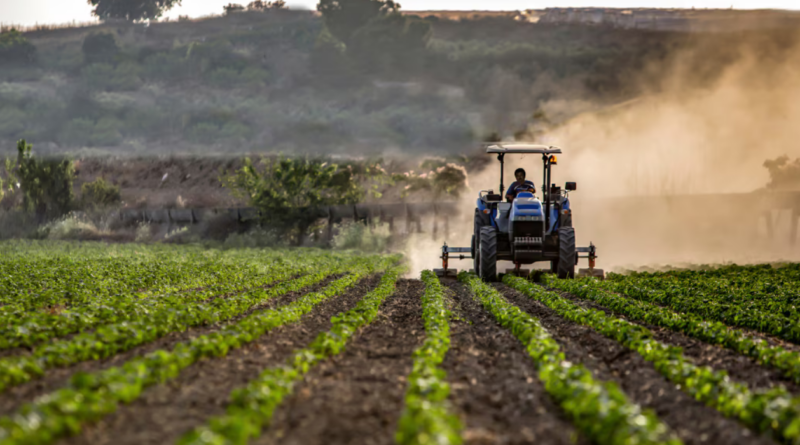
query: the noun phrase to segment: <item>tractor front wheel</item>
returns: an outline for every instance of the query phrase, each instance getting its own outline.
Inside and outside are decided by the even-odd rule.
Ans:
[[[577,255],[574,229],[570,227],[563,227],[559,229],[559,257],[557,267],[557,274],[559,279],[574,278],[575,272],[575,266],[577,262]]]
[[[486,282],[494,282],[497,278],[497,233],[494,227],[481,227],[479,239],[479,272],[479,277]]]

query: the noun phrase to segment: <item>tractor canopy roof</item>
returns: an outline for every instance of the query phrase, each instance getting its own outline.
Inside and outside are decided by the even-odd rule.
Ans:
[[[490,154],[561,154],[562,152],[560,148],[552,146],[539,145],[522,143],[490,143],[486,145],[487,150],[486,152]]]

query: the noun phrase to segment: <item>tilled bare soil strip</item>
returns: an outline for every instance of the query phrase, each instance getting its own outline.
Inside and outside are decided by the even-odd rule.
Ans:
[[[322,363],[312,370],[277,410],[273,418],[272,427],[253,443],[303,445],[341,444],[364,445],[393,444],[394,434],[403,406],[407,375],[411,372],[413,351],[424,339],[425,334],[422,319],[421,295],[424,291],[424,284],[417,280],[399,280],[395,293],[383,303],[378,318],[355,337],[342,354]]]
[[[633,401],[652,410],[688,445],[699,444],[776,444],[770,437],[759,436],[734,420],[726,418],[715,410],[695,400],[667,380],[638,354],[625,348],[617,342],[607,338],[590,328],[567,321],[542,304],[504,285],[496,285],[497,289],[512,303],[539,319],[542,324],[559,343],[569,361],[583,364],[599,379],[616,382]]]
[[[451,346],[442,365],[451,383],[451,399],[465,426],[464,436],[466,444],[529,444],[560,444],[587,443],[567,419],[563,417],[560,409],[552,400],[538,378],[538,374],[533,362],[521,343],[507,330],[499,326],[488,312],[483,309],[462,284],[451,280],[442,280],[448,286],[455,304],[453,311],[457,318],[450,321]]]
[[[179,343],[187,341],[199,336],[218,330],[220,326],[205,326],[189,329],[182,332],[173,332],[153,342],[138,346],[128,351],[117,354],[107,359],[82,362],[70,367],[52,369],[47,372],[43,378],[34,380],[15,387],[10,388],[0,395],[0,415],[9,415],[21,407],[24,403],[29,402],[40,396],[58,389],[67,384],[71,376],[77,372],[94,372],[116,366],[120,366],[134,357],[141,356],[160,349],[170,349]],[[291,292],[267,301],[263,304],[251,309],[245,314],[235,318],[234,322],[258,310],[265,310],[284,305],[295,300],[305,293],[317,291],[343,275],[339,274],[328,277],[323,281],[300,292]]]
[[[800,394],[800,387],[786,377],[778,370],[765,366],[761,366],[753,359],[718,345],[713,345],[693,338],[679,332],[630,319],[594,302],[582,299],[571,294],[555,289],[550,289],[569,299],[585,308],[597,309],[627,321],[647,328],[652,331],[656,340],[666,344],[682,347],[685,356],[691,359],[694,364],[701,366],[708,366],[718,370],[725,370],[732,379],[747,384],[751,389],[768,388],[783,384],[791,393]]]
[[[160,444],[173,443],[183,434],[207,421],[209,417],[224,414],[232,389],[244,386],[267,368],[281,364],[287,360],[295,349],[305,347],[320,333],[330,329],[332,317],[353,307],[370,290],[375,288],[380,280],[377,275],[362,280],[354,287],[344,293],[325,302],[303,317],[300,322],[278,328],[269,332],[250,344],[231,351],[227,356],[216,359],[204,359],[182,371],[178,377],[160,385],[147,389],[140,398],[128,405],[121,406],[117,412],[86,428],[80,435],[61,441],[60,444],[108,444],[121,445]]]

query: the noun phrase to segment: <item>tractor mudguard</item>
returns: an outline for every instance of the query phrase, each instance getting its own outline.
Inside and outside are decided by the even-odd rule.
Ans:
[[[491,215],[483,213],[480,209],[476,208],[475,210],[474,225],[474,234],[478,234],[480,230],[480,227],[488,226],[492,226]]]

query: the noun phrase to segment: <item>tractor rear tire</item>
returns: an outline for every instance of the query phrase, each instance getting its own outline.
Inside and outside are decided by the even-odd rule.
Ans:
[[[479,277],[486,282],[493,282],[497,280],[497,233],[494,227],[481,227],[479,239]]]
[[[563,227],[559,229],[559,258],[557,268],[557,274],[559,279],[572,279],[575,275],[575,267],[577,263],[577,255],[574,229],[570,227]]]

